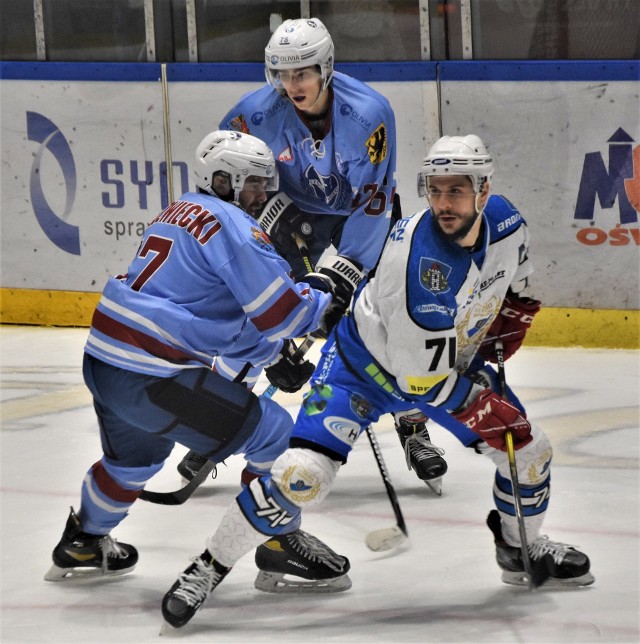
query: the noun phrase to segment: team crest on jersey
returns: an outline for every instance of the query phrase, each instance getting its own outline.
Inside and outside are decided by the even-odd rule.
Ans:
[[[232,119],[229,124],[232,129],[246,134],[250,134],[250,130],[243,114],[240,114]]]
[[[446,293],[450,288],[448,278],[452,270],[452,267],[444,263],[434,259],[426,257],[420,257],[420,281],[422,286],[431,293]]]
[[[365,143],[368,151],[368,155],[371,163],[375,165],[380,163],[387,157],[387,141],[386,128],[384,123],[381,123]]]
[[[292,151],[290,146],[287,146],[278,156],[278,161],[283,162],[293,161],[293,156]]]
[[[354,394],[350,396],[350,407],[353,412],[360,418],[366,418],[370,414],[372,409],[372,405],[369,401],[359,397]]]

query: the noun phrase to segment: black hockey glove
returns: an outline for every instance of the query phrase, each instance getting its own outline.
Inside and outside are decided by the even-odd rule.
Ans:
[[[281,355],[278,361],[265,369],[265,373],[270,383],[286,393],[293,393],[299,390],[310,378],[315,368],[314,364],[304,359],[303,356],[297,356],[297,348],[294,342],[289,339],[285,339],[280,353]]]
[[[278,192],[267,201],[262,211],[256,218],[259,224],[271,240],[280,255],[299,255],[298,247],[294,239],[295,234],[306,243],[313,237],[313,228],[307,216],[303,214],[287,195],[283,192]]]
[[[309,274],[302,279],[320,290],[327,290],[332,294],[332,301],[325,311],[318,329],[311,334],[316,338],[326,338],[345,313],[350,304],[353,293],[364,276],[364,272],[361,263],[346,257],[337,255],[326,257],[315,273]],[[319,283],[323,283],[327,286],[323,289]]]

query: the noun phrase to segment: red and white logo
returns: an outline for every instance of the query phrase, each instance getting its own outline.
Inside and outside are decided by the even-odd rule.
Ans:
[[[290,146],[286,146],[288,147],[282,151],[278,156],[278,160],[282,162],[292,161],[293,159],[292,151]]]

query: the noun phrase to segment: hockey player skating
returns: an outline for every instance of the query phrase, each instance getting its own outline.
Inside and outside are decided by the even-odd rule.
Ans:
[[[399,201],[395,195],[396,139],[394,114],[387,99],[364,83],[334,70],[334,47],[330,34],[319,19],[285,20],[274,32],[265,49],[265,63],[268,85],[244,96],[221,121],[220,128],[251,133],[265,141],[275,154],[280,177],[280,192],[272,195],[257,219],[279,252],[291,265],[295,280],[301,279],[313,267],[345,283],[345,309],[358,283],[377,263],[389,229],[394,200]],[[424,420],[398,412],[395,423],[410,466],[439,493],[440,478],[447,468],[442,449],[432,446]],[[194,476],[204,459],[191,451],[177,467],[186,481]],[[223,359],[216,364],[220,372],[233,379],[243,368],[242,364]],[[303,241],[309,251],[306,264],[293,237]],[[244,377],[250,386],[255,383],[260,370],[253,370]],[[336,251],[322,257],[332,245]]]
[[[278,183],[274,158],[268,146],[251,135],[219,130],[206,136],[196,150],[194,172],[198,192],[185,194],[158,215],[147,229],[127,274],[109,279],[96,310],[85,349],[83,375],[93,397],[101,434],[103,457],[88,470],[83,482],[79,512],[71,511],[61,539],[53,552],[53,564],[44,579],[56,581],[80,574],[114,575],[131,571],[139,558],[134,546],[116,542],[109,534],[126,516],[148,480],[159,471],[177,441],[219,462],[230,454],[243,453],[246,459],[245,481],[268,473],[273,460],[286,448],[293,421],[288,413],[273,401],[250,393],[243,384],[225,379],[211,368],[215,356],[227,356],[264,367],[271,383],[286,391],[297,391],[310,377],[314,365],[298,357],[290,337],[306,334],[329,322],[332,306],[331,294],[290,280],[286,263],[275,251],[253,217]],[[327,550],[323,543],[300,532],[289,535],[295,547],[310,543]],[[348,561],[335,555],[341,567],[348,570]]]
[[[375,276],[357,292],[351,315],[341,319],[328,339],[292,432],[289,449],[276,459],[270,475],[254,480],[229,507],[198,565],[198,577],[182,575],[163,599],[164,619],[177,627],[186,623],[237,560],[264,540],[264,535],[273,535],[271,541],[256,548],[256,560],[261,568],[256,585],[276,589],[289,583],[283,573],[297,574],[282,551],[300,523],[302,509],[317,505],[328,495],[337,473],[360,433],[383,414],[414,407],[415,413],[436,419],[464,444],[489,457],[496,466],[493,487],[495,506],[486,520],[494,536],[497,560],[505,583],[526,584],[504,435],[509,428],[514,439],[530,559],[534,562],[552,559],[548,585],[577,586],[593,583],[588,556],[573,547],[539,535],[549,501],[552,449],[546,434],[528,422],[524,408],[510,389],[507,399],[500,397],[496,371],[482,358],[493,359],[491,336],[501,337],[506,358],[520,347],[540,303],[522,295],[532,269],[528,257],[529,232],[520,213],[503,196],[489,196],[493,163],[481,140],[475,134],[462,137],[443,137],[432,146],[418,178],[420,195],[426,195],[430,208],[400,222],[392,229]]]

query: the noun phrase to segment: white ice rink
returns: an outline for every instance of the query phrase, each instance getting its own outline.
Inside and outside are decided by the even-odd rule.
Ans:
[[[242,459],[234,456],[184,506],[164,507],[139,501],[113,536],[138,548],[141,560],[133,574],[90,583],[44,582],[43,575],[50,565],[50,552],[60,538],[71,504],[78,508],[81,481],[86,471],[101,455],[95,418],[81,375],[82,348],[88,330],[1,326],[0,331],[2,380],[1,484],[1,643],[28,642],[138,643],[180,640],[187,642],[395,642],[532,642],[639,642],[639,353],[632,351],[524,348],[507,363],[507,378],[554,444],[555,458],[552,469],[552,498],[543,531],[552,539],[577,545],[590,556],[596,584],[583,589],[530,592],[502,584],[485,518],[492,505],[493,464],[461,446],[438,426],[431,430],[432,441],[444,447],[449,465],[442,497],[436,497],[405,466],[403,453],[388,416],[375,428],[409,528],[410,543],[386,556],[369,552],[363,540],[368,532],[395,522],[366,437],[360,439],[324,505],[305,514],[302,526],[351,559],[352,590],[332,595],[297,596],[264,594],[254,589],[255,566],[252,553],[243,558],[187,627],[159,640],[161,598],[193,556],[202,552],[206,536],[214,530],[225,507],[237,492]],[[180,446],[148,488],[165,491],[180,485],[175,465],[186,450]],[[301,395],[277,395],[294,415]]]

